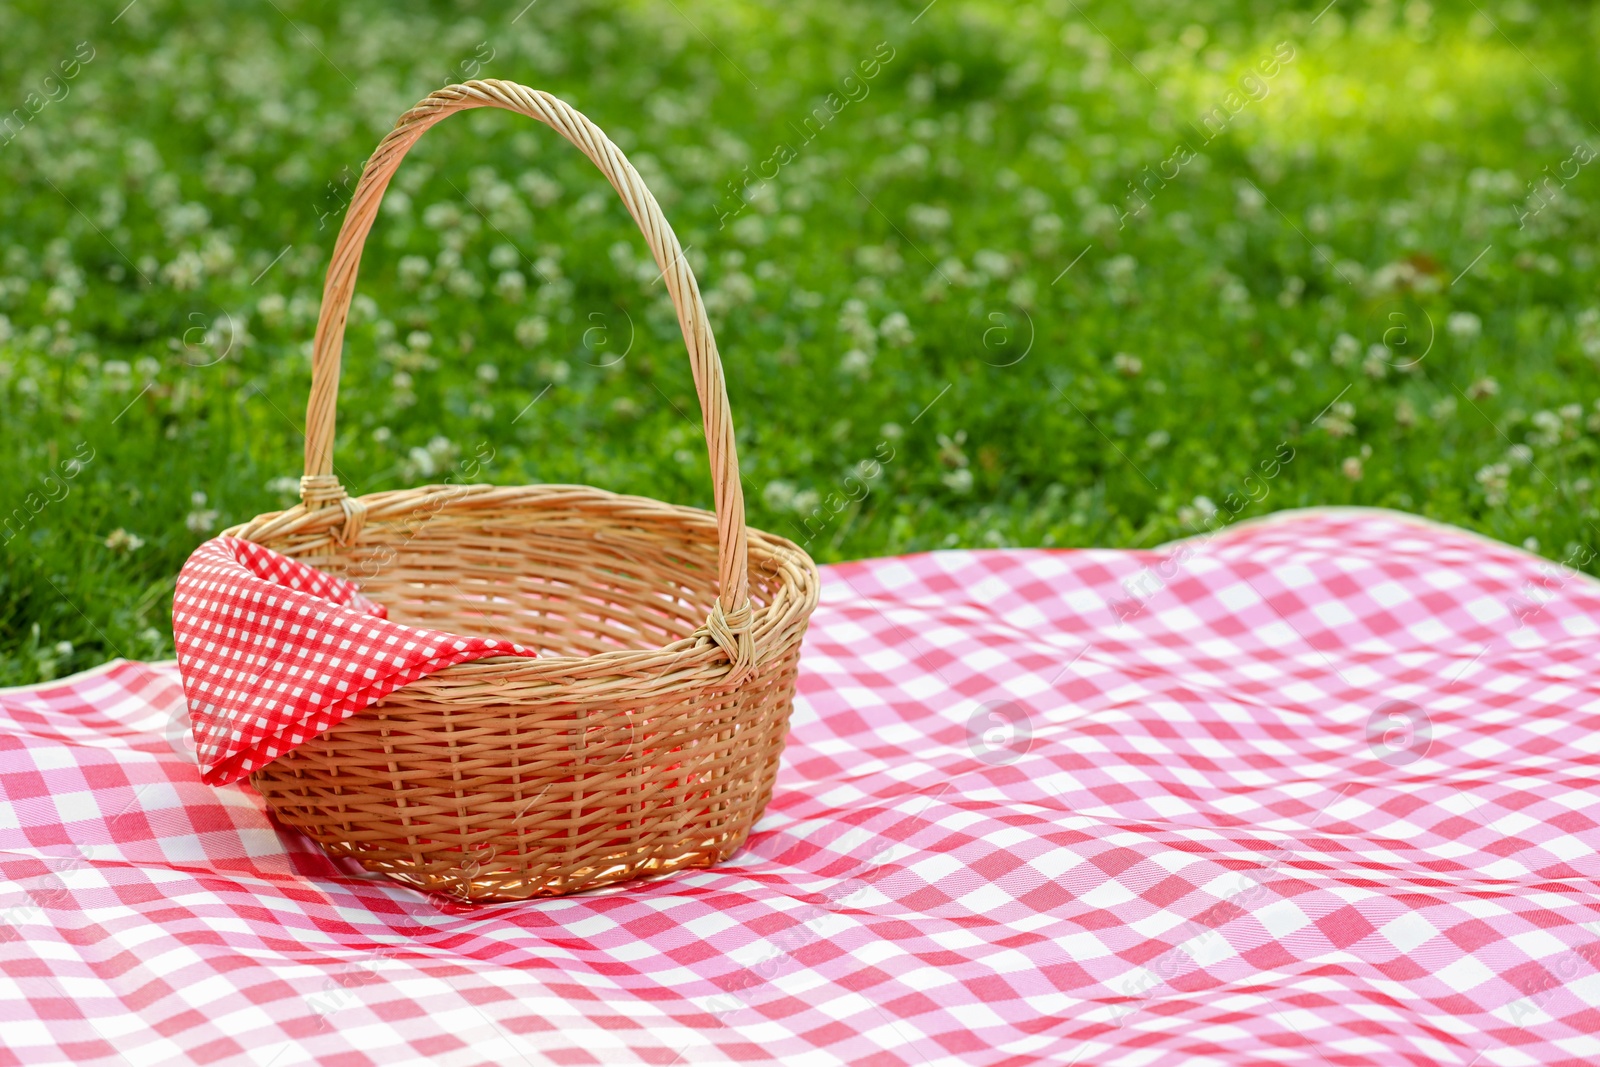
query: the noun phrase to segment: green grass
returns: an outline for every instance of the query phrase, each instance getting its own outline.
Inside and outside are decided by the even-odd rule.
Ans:
[[[0,105],[21,118],[0,140],[0,524],[0,683],[28,683],[108,658],[169,656],[171,580],[187,555],[210,532],[292,501],[321,278],[352,175],[397,115],[432,88],[481,73],[543,87],[576,103],[626,150],[662,200],[709,298],[728,375],[752,524],[807,542],[818,561],[954,546],[1148,546],[1189,532],[1214,504],[1243,517],[1313,503],[1379,505],[1419,512],[1560,558],[1594,558],[1600,396],[1595,194],[1597,14],[1585,3],[1457,2],[1306,5],[1187,0],[934,3],[706,2],[481,4],[142,3],[71,8],[30,1],[0,8]],[[545,127],[501,111],[481,111],[444,122],[407,159],[368,246],[342,381],[337,469],[360,493],[436,480],[492,447],[481,481],[577,481],[709,507],[692,381],[661,284],[620,204],[585,159]],[[745,166],[759,170],[786,143],[794,155],[725,226]],[[837,112],[808,142],[796,131],[832,91]]]

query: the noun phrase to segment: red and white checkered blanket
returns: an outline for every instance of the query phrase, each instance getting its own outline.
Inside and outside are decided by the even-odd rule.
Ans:
[[[1382,512],[1304,512],[1158,551],[957,551],[831,566],[806,645],[793,733],[773,802],[746,849],[720,867],[570,898],[469,910],[432,901],[328,859],[303,837],[274,828],[248,786],[201,784],[172,665],[121,662],[54,684],[0,694],[0,1065],[205,1063],[692,1064],[775,1059],[787,1064],[1595,1064],[1600,1048],[1600,583],[1510,548]]]

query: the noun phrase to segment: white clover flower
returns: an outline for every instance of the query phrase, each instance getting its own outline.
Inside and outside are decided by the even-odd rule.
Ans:
[[[434,457],[427,449],[419,447],[413,447],[409,451],[404,469],[407,479],[430,476],[436,471]]]
[[[228,269],[235,262],[236,254],[235,249],[221,233],[211,233],[207,237],[204,245],[199,253],[203,268],[208,274],[218,274]]]
[[[885,342],[894,347],[903,348],[913,343],[916,335],[911,328],[908,316],[904,312],[894,311],[885,316],[878,326],[878,334]]]
[[[404,218],[410,214],[413,206],[412,197],[403,190],[391,187],[385,194],[379,208],[385,215],[397,218]]]
[[[1035,252],[1042,254],[1051,252],[1058,246],[1066,225],[1059,215],[1048,212],[1033,215],[1029,224],[1029,232]],[[1086,217],[1085,228],[1091,232],[1097,232],[1097,227]],[[1111,222],[1115,223],[1115,216],[1113,212]]]
[[[1341,401],[1333,404],[1317,423],[1330,437],[1341,438],[1353,434],[1355,410],[1353,404]]]
[[[424,224],[431,229],[444,231],[461,227],[465,216],[455,203],[442,202],[429,205],[424,211],[422,217]]]
[[[424,257],[416,255],[405,255],[400,261],[398,267],[399,277],[402,285],[408,289],[414,289],[420,286],[428,277],[432,270],[432,264]]]
[[[974,253],[973,260],[975,268],[985,274],[995,278],[1002,279],[1008,278],[1012,272],[1012,263],[1008,256],[1000,252],[989,249],[984,249]]]
[[[210,221],[210,213],[202,203],[189,202],[170,207],[162,213],[162,228],[169,237],[179,238],[203,231]]]
[[[791,483],[781,480],[775,480],[768,483],[763,490],[763,499],[768,508],[777,512],[784,512],[793,509],[796,496],[796,489]]]
[[[937,281],[963,287],[974,287],[981,284],[984,280],[982,276],[969,271],[960,258],[952,255],[947,257],[940,262],[928,281],[930,285]]]
[[[219,517],[219,512],[215,509],[198,507],[185,516],[185,526],[192,534],[203,535],[213,530]],[[203,504],[204,494],[196,494]]]
[[[1590,358],[1600,360],[1600,308],[1589,308],[1579,313],[1575,319],[1576,330],[1580,348]]]
[[[868,245],[857,248],[854,254],[855,264],[866,271],[879,274],[896,273],[903,265],[903,261],[892,245]]]
[[[1447,317],[1446,324],[1447,331],[1454,337],[1467,342],[1480,336],[1482,324],[1480,318],[1473,312],[1453,312]]]
[[[144,545],[144,540],[137,535],[119,527],[106,537],[104,544],[110,550],[118,554],[130,554],[136,551]]]
[[[1414,265],[1408,262],[1398,262],[1383,265],[1373,272],[1368,280],[1369,288],[1378,293],[1384,293],[1407,289],[1416,288],[1419,278],[1419,274]]]
[[[1563,420],[1558,413],[1547,410],[1541,410],[1534,413],[1530,420],[1535,427],[1548,433],[1560,434]]]
[[[1026,310],[1034,308],[1037,302],[1037,286],[1033,278],[1023,277],[1013,281],[1007,290],[1007,299],[1013,304]]]
[[[160,269],[161,276],[172,288],[182,291],[197,289],[205,275],[204,266],[199,256],[191,250],[184,250],[172,261]]]
[[[841,307],[837,325],[839,331],[851,338],[856,347],[871,353],[876,352],[877,333],[870,320],[866,303],[858,298],[849,298]]]
[[[1284,287],[1280,292],[1277,299],[1280,306],[1287,308],[1295,306],[1302,297],[1305,287],[1304,278],[1292,275],[1285,279]]]
[[[499,379],[500,373],[498,367],[492,363],[482,363],[476,368],[475,375],[478,380],[486,384],[493,384]]]
[[[432,476],[450,467],[459,455],[459,447],[449,439],[441,435],[436,435],[423,447],[414,447],[409,451],[407,461],[403,466],[405,477],[409,480]]]
[[[767,222],[762,216],[754,214],[745,214],[734,222],[731,228],[733,238],[740,243],[749,246],[758,246],[765,243],[768,238]]]
[[[549,335],[549,328],[548,321],[541,316],[534,316],[520,321],[515,329],[515,337],[519,344],[526,348],[534,348],[546,340]]]
[[[60,315],[68,313],[74,309],[76,302],[76,297],[70,290],[58,285],[50,288],[47,293],[43,308],[45,314],[52,315]]]
[[[962,467],[945,473],[941,477],[941,482],[954,493],[963,495],[972,491],[974,483],[974,475],[970,468]]]
[[[904,175],[920,175],[926,172],[932,160],[932,154],[925,145],[915,142],[908,143],[888,160],[885,168],[888,172]]]
[[[512,245],[508,243],[500,243],[493,248],[488,257],[489,265],[498,270],[509,270],[519,266],[523,258],[520,252]]]
[[[563,275],[559,257],[559,248],[543,252],[534,262],[534,271],[538,278],[545,283],[553,283],[562,279]]]
[[[1342,460],[1341,471],[1346,478],[1352,481],[1360,481],[1363,475],[1363,463],[1360,457],[1350,456]]]
[[[1487,503],[1491,506],[1496,507],[1503,505],[1508,498],[1510,467],[1505,463],[1497,463],[1484,466],[1476,473],[1475,478],[1484,488]]]
[[[1527,435],[1526,440],[1530,445],[1540,448],[1550,448],[1556,446],[1561,440],[1560,431],[1537,430]]]
[[[257,303],[256,310],[262,321],[270,328],[275,328],[283,323],[287,309],[287,301],[280,293],[269,293],[261,298]]]
[[[965,444],[968,435],[963,429],[955,434],[953,438],[941,433],[937,435],[937,441],[940,447],[939,460],[944,466],[952,468],[963,468],[968,466],[969,460],[960,446]]]
[[[500,297],[510,302],[519,302],[525,297],[527,282],[523,273],[515,269],[502,271],[496,281],[496,290]]]
[[[307,293],[297,293],[288,303],[288,316],[295,325],[303,326],[314,322],[319,312],[320,304],[318,300]]]
[[[866,378],[870,373],[873,356],[860,349],[850,349],[841,359],[840,368],[842,372],[853,377]]]
[[[1136,377],[1142,372],[1143,366],[1142,361],[1139,357],[1123,352],[1119,352],[1114,355],[1111,362],[1112,368],[1119,374],[1125,377]]]
[[[1114,285],[1126,285],[1134,279],[1138,266],[1137,260],[1133,256],[1126,254],[1120,254],[1109,259],[1102,268],[1102,272],[1108,281]]]
[[[951,228],[952,218],[948,210],[937,206],[921,204],[913,204],[907,210],[907,221],[911,228],[929,234],[941,233]]]
[[[517,180],[517,186],[538,207],[547,207],[559,199],[563,191],[561,184],[551,177],[538,170],[531,170],[522,174]]]
[[[445,280],[445,287],[453,294],[471,299],[475,299],[482,295],[483,287],[479,279],[470,271],[463,268],[450,271]]]
[[[1082,220],[1082,230],[1093,237],[1104,239],[1112,235],[1124,225],[1123,214],[1119,209],[1107,204],[1091,203],[1084,208]],[[1036,251],[1040,248],[1038,229],[1040,220],[1035,218],[1030,230],[1034,234]],[[1053,247],[1055,242],[1053,240],[1048,243]]]
[[[1345,366],[1350,364],[1361,351],[1360,341],[1348,333],[1340,333],[1335,339],[1330,349],[1330,358],[1336,365]]]
[[[569,304],[575,290],[574,284],[568,279],[561,277],[554,277],[538,289],[536,299],[536,306],[545,311],[557,310]]]

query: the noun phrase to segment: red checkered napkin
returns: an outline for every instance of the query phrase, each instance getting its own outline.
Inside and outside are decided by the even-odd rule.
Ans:
[[[466,637],[388,622],[384,609],[361,596],[355,585],[251,542],[223,536],[204,543],[191,555],[177,579],[173,613],[175,646],[204,782],[215,785],[234,782],[412,681],[454,664],[495,655],[534,656],[534,651],[504,640]]]

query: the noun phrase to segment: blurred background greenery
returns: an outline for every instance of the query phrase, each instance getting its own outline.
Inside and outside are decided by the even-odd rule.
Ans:
[[[705,291],[728,372],[752,523],[804,543],[819,561],[956,546],[1150,546],[1220,522],[1311,504],[1383,505],[1419,512],[1594,570],[1600,342],[1595,250],[1597,11],[1589,4],[1488,0],[1279,4],[1234,0],[846,3],[715,0],[199,4],[154,0],[66,6],[24,0],[0,7],[0,196],[0,683],[28,683],[118,656],[169,656],[172,578],[193,546],[221,528],[294,501],[313,328],[327,256],[360,163],[399,114],[434,87],[474,77],[503,77],[555,92],[585,111],[627,151],[671,217]],[[346,350],[337,469],[357,493],[459,477],[484,455],[478,480],[579,482],[708,507],[710,493],[691,380],[659,273],[609,186],[549,129],[501,111],[477,111],[432,130],[404,164],[369,244]]]

